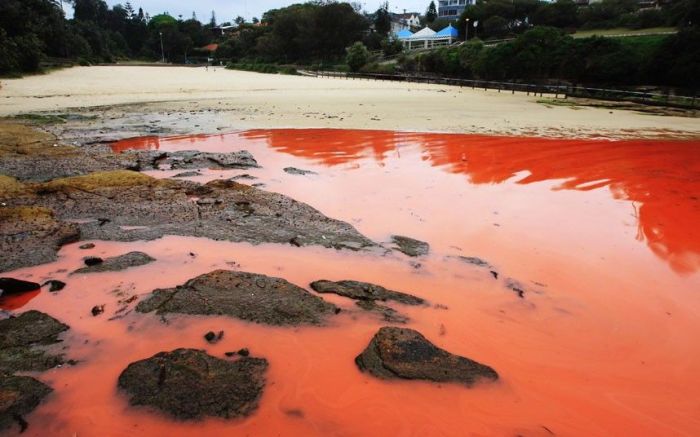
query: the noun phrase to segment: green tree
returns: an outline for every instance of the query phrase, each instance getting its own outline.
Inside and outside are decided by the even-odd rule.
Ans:
[[[386,36],[390,32],[391,28],[391,20],[388,9],[388,2],[385,2],[378,8],[374,15],[374,26],[375,30],[378,34],[382,36]]]
[[[347,50],[346,62],[349,67],[351,71],[356,72],[366,65],[369,59],[369,52],[365,46],[361,42],[357,42],[350,46]]]
[[[437,19],[438,15],[437,11],[436,6],[433,0],[431,0],[431,1],[426,11],[425,16],[425,20],[427,23],[431,23],[435,21]]]

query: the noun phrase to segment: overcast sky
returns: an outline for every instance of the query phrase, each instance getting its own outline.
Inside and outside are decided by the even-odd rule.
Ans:
[[[152,16],[165,12],[175,17],[182,15],[184,19],[190,18],[194,10],[198,19],[203,22],[209,22],[212,10],[216,12],[217,22],[233,21],[234,18],[240,15],[249,20],[253,17],[260,18],[265,11],[286,6],[295,3],[303,3],[303,1],[281,0],[190,0],[186,1],[158,0],[130,0],[136,10],[141,7]],[[399,2],[390,2],[390,11],[402,13],[404,9],[410,12],[424,12],[431,0],[403,0]],[[382,2],[381,0],[364,0],[359,2],[366,11],[375,11]],[[127,0],[106,0],[110,6],[120,3],[125,4]],[[66,7],[67,16],[72,16],[72,12]]]

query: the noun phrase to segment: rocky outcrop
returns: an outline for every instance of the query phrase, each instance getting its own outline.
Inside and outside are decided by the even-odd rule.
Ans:
[[[148,264],[156,260],[143,252],[130,252],[123,255],[108,258],[99,263],[88,265],[73,272],[78,274],[85,273],[93,273],[113,271],[121,271],[129,268]]]
[[[24,415],[29,413],[35,409],[46,396],[52,392],[51,388],[45,384],[33,378],[25,376],[17,376],[0,373],[0,431],[6,430],[16,424],[20,432],[24,431],[28,425],[23,418]]]
[[[58,335],[70,327],[43,313],[31,310],[16,317],[0,320],[0,372],[11,373],[19,371],[43,371],[64,363],[63,355],[54,355],[44,350],[41,346],[47,346],[59,342]]]
[[[428,243],[408,237],[396,235],[392,235],[391,237],[392,243],[396,244],[395,249],[396,249],[405,254],[412,257],[415,257],[427,255],[430,247]]]
[[[0,207],[0,257],[0,272],[9,271],[20,268],[54,261],[58,250],[62,245],[76,241],[80,238],[80,231],[77,224],[58,221],[51,209],[32,206],[19,206],[15,207]]]
[[[193,236],[238,242],[291,244],[296,246],[319,245],[329,248],[359,250],[377,246],[348,223],[329,218],[310,206],[280,194],[265,191],[232,181],[213,181],[204,185],[182,180],[158,180],[137,172],[114,171],[56,180],[40,184],[23,184],[13,179],[0,177],[0,202],[5,204],[0,210],[0,246],[5,256],[0,258],[0,272],[53,261],[59,246],[80,239],[130,241],[155,239],[167,235]]]
[[[287,167],[282,170],[286,172],[287,173],[293,175],[317,175],[317,173],[313,171],[300,169],[299,168],[291,167]]]
[[[201,168],[224,169],[243,169],[259,167],[258,163],[250,153],[246,151],[241,151],[226,153],[220,153],[204,152],[193,150],[173,152],[154,150],[127,151],[121,155],[129,159],[135,159],[137,170],[146,170],[162,168],[177,169],[194,169]]]
[[[217,270],[187,281],[184,285],[173,288],[155,290],[149,298],[140,302],[135,309],[139,312],[146,313],[154,311],[158,314],[178,313],[182,314],[225,315],[252,322],[273,325],[297,325],[301,324],[320,325],[324,323],[327,317],[340,311],[334,305],[283,279],[258,274],[233,271]]]
[[[375,284],[350,280],[335,281],[319,280],[311,283],[310,285],[313,290],[320,293],[331,293],[357,300],[376,301],[393,301],[409,305],[420,305],[426,303],[424,299],[409,294],[391,290]]]
[[[498,379],[498,374],[490,367],[467,358],[455,355],[437,347],[416,330],[393,327],[382,327],[375,335],[366,349],[356,357],[355,362],[360,370],[382,379],[404,379],[459,383],[470,386],[481,380],[493,381]]]
[[[119,375],[118,386],[127,393],[131,406],[150,406],[181,420],[199,419],[208,416],[227,418],[245,417],[252,413],[257,407],[265,385],[265,374],[268,364],[264,358],[240,357],[235,362],[213,357],[200,350],[188,349],[178,349],[171,352],[161,352],[150,358],[132,363]]]

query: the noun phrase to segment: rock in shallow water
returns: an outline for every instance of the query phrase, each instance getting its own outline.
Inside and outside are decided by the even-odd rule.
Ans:
[[[224,360],[208,355],[203,351],[191,349],[178,349],[170,352],[161,352],[150,358],[132,363],[119,375],[118,386],[129,395],[130,404],[154,407],[178,419],[199,419],[205,416],[214,416],[226,418],[244,417],[252,413],[257,407],[265,385],[265,374],[268,364],[264,358],[242,357],[235,361]]]
[[[320,325],[325,322],[326,317],[336,313],[336,306],[283,279],[252,273],[221,270],[217,270],[187,281],[184,285],[168,289],[158,289],[148,298],[137,305],[136,310],[143,313],[154,311],[158,314],[179,313],[183,314],[226,315],[253,322],[274,325],[294,325],[303,324]]]
[[[335,281],[319,280],[311,283],[310,285],[313,290],[320,293],[331,293],[357,300],[382,301],[386,301],[390,300],[409,305],[420,305],[426,303],[423,299],[412,295],[387,289],[381,286],[375,284],[350,280]]]
[[[145,253],[135,251],[122,255],[105,259],[98,263],[92,263],[85,267],[79,269],[72,273],[92,273],[112,271],[121,271],[133,267],[148,264],[156,260]]]
[[[391,238],[393,243],[397,245],[396,249],[409,256],[414,257],[428,255],[430,247],[428,243],[408,237],[396,235],[392,235]]]
[[[0,320],[0,372],[33,371],[43,371],[64,363],[63,355],[52,355],[35,346],[49,345],[59,342],[58,335],[70,328],[68,326],[49,316],[38,311],[30,310],[16,317]]]
[[[36,290],[40,288],[40,284],[33,282],[15,279],[15,278],[6,278],[0,278],[0,296],[3,296],[13,294],[18,294]]]
[[[291,167],[287,167],[283,169],[286,173],[294,175],[317,175],[317,173],[313,171],[300,169],[299,168]]]
[[[25,376],[14,376],[0,373],[0,431],[10,428],[16,423],[21,427],[19,432],[22,432],[27,425],[22,416],[29,413],[35,409],[39,404],[52,390],[49,386],[33,378]]]
[[[355,361],[360,370],[382,379],[414,379],[438,382],[452,382],[464,384],[470,386],[480,380],[498,380],[498,374],[490,367],[467,358],[452,354],[434,345],[416,330],[393,327],[382,327],[375,335],[366,349],[356,357]]]

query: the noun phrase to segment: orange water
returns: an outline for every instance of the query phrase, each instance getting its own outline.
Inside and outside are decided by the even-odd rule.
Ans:
[[[269,189],[308,203],[329,216],[348,221],[368,237],[385,243],[391,234],[405,234],[431,243],[431,255],[417,262],[400,254],[356,253],[311,247],[240,244],[177,236],[137,243],[97,242],[95,250],[83,251],[74,244],[62,248],[58,262],[11,272],[11,276],[42,281],[49,278],[64,280],[68,287],[55,295],[45,291],[13,305],[45,311],[72,326],[64,341],[68,355],[81,363],[38,375],[57,390],[28,418],[30,435],[457,435],[700,435],[700,352],[696,346],[700,323],[700,141],[636,141],[564,140],[337,130],[260,130],[213,136],[135,139],[115,144],[115,149],[156,148],[164,150],[251,151],[262,169],[209,171],[190,179],[200,181],[246,173],[256,176]],[[120,299],[174,285],[217,268],[233,268],[282,277],[303,287],[318,279],[357,279],[418,295],[449,309],[396,307],[412,318],[409,325],[443,348],[490,365],[501,374],[501,381],[472,388],[411,381],[385,382],[358,372],[353,361],[383,322],[355,310],[351,301],[331,294],[322,296],[347,309],[322,328],[273,328],[217,317],[171,316],[167,325],[153,315],[133,314],[110,322]],[[131,408],[116,387],[116,377],[130,362],[179,347],[201,348],[216,356],[244,347],[269,360],[268,384],[257,412],[247,419],[179,423],[147,410]],[[159,261],[123,272],[71,276],[57,270],[78,268],[84,255],[110,256],[141,249]],[[478,256],[492,263],[501,275],[497,281],[485,270],[459,262],[448,255]],[[524,300],[504,286],[506,277],[519,281],[526,290]],[[204,342],[204,332],[225,330],[224,340],[214,346]],[[296,176],[281,171],[287,165],[315,171],[318,175]],[[107,304],[104,315],[92,317],[89,311],[96,304]],[[163,178],[177,171],[154,171],[149,173]]]

